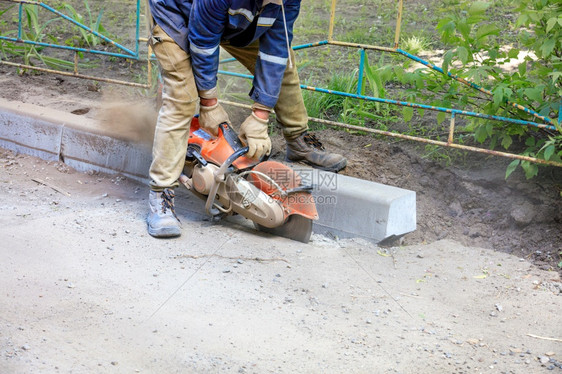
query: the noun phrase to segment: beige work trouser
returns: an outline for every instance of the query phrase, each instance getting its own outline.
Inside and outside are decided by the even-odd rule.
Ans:
[[[153,159],[149,171],[151,189],[155,191],[161,191],[166,188],[174,188],[179,185],[178,180],[184,166],[190,125],[196,110],[198,94],[193,75],[190,55],[182,49],[164,32],[160,26],[156,25],[153,29],[151,41],[151,45],[160,66],[160,71],[163,84],[162,95],[162,102],[157,121],[152,152]],[[275,108],[277,120],[283,128],[283,133],[286,139],[293,139],[297,137],[308,129],[308,117],[300,88],[300,83],[296,67],[294,63],[292,68],[287,67],[282,83],[280,95]],[[220,45],[238,60],[253,74],[258,51],[258,43],[256,42],[245,48],[234,47],[225,42]],[[291,50],[293,63],[295,60]]]

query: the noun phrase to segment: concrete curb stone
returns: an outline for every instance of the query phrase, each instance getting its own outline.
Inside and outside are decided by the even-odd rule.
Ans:
[[[118,173],[144,183],[148,181],[147,175],[151,160],[151,151],[148,147],[122,140],[96,120],[31,104],[0,99],[0,147],[42,158],[49,161],[61,161],[81,172],[92,170],[110,173]],[[346,176],[298,166],[297,170],[305,183],[313,185],[313,195],[316,201],[320,219],[314,223],[313,231],[322,234],[330,234],[341,238],[362,237],[377,242],[393,236],[401,236],[416,229],[416,192]]]
[[[31,155],[50,161],[61,161],[82,172],[90,170],[111,173],[121,173],[130,178],[143,182],[147,182],[147,173],[151,160],[151,154],[148,147],[118,139],[116,134],[101,127],[98,121],[89,118],[31,104],[11,101],[0,99],[0,147]]]

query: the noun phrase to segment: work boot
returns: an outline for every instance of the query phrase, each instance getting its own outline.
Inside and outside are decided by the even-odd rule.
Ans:
[[[287,145],[286,160],[292,162],[302,161],[316,168],[327,171],[337,172],[346,167],[347,162],[346,158],[339,154],[327,152],[320,141],[315,136],[306,132],[293,140],[287,140]]]
[[[175,214],[174,205],[174,198],[175,194],[173,189],[167,188],[160,192],[154,191],[150,191],[149,196],[149,204],[151,212],[147,218],[148,232],[151,236],[161,238],[179,236],[181,233],[179,220]]]

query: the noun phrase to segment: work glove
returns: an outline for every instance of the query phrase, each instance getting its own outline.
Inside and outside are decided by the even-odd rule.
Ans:
[[[206,106],[200,105],[200,110],[199,121],[200,127],[212,134],[214,136],[218,136],[218,128],[220,124],[225,122],[230,123],[228,115],[222,106],[218,102],[215,104],[210,106]]]
[[[246,156],[256,159],[260,159],[265,155],[269,155],[271,150],[271,141],[268,135],[268,119],[261,119],[252,112],[242,124],[239,133],[240,140],[250,148]]]

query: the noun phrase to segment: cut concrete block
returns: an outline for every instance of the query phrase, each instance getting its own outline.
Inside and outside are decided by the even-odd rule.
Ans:
[[[313,232],[323,234],[331,234],[341,238],[360,237],[379,242],[390,237],[403,235],[416,229],[416,193],[412,191],[346,176],[313,169],[295,168],[301,177],[304,184],[313,185],[313,195],[315,199],[320,220],[314,222]]]

